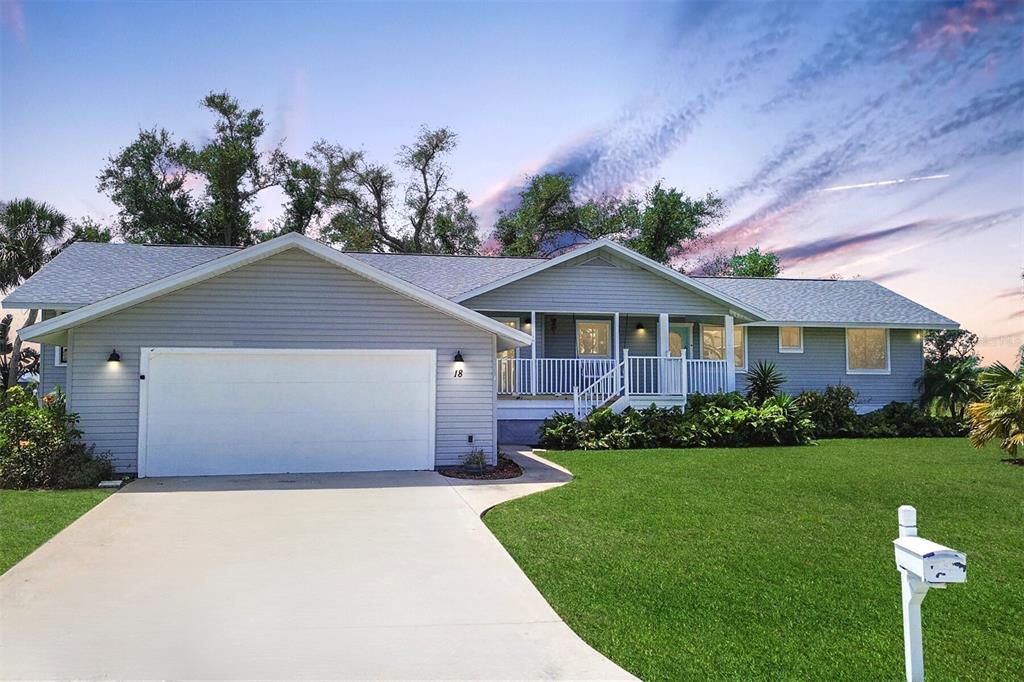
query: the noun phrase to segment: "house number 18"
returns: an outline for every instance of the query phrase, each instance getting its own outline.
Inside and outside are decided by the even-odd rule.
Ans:
[[[454,370],[454,377],[457,378],[462,378],[463,376],[463,372],[464,370],[462,368],[458,368]]]

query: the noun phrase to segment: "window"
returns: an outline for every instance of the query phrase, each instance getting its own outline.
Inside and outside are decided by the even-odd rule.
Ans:
[[[803,348],[802,327],[779,327],[779,353],[803,353]]]
[[[701,342],[703,359],[710,359],[721,360],[725,359],[725,331],[724,326],[716,325],[702,325]],[[736,369],[742,371],[746,371],[747,359],[745,344],[745,328],[740,326],[734,326],[734,342],[735,354],[734,361]]]
[[[55,366],[67,366],[68,351],[67,347],[61,346],[54,347],[54,362]]]
[[[611,321],[595,321],[579,320],[577,324],[577,357],[587,357],[610,358]]]
[[[889,347],[888,330],[879,328],[846,329],[847,363],[847,373],[855,374],[862,373],[890,374],[889,356]]]

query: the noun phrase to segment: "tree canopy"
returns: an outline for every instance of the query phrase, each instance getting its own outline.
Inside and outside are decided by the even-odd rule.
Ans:
[[[613,239],[658,262],[665,263],[682,252],[687,243],[697,240],[724,215],[724,203],[715,193],[709,193],[703,198],[692,198],[673,188],[666,188],[659,181],[641,196],[611,197],[578,201],[573,197],[573,178],[565,173],[531,176],[519,195],[519,205],[514,209],[502,212],[495,226],[495,236],[504,254],[516,256],[548,256],[580,241],[602,238]]]
[[[720,252],[715,252],[699,263],[698,268],[701,274],[708,276],[743,277],[752,277],[773,278],[778,276],[783,269],[779,257],[773,252],[766,250],[762,251],[759,247],[755,246],[742,253],[735,249],[731,255]]]
[[[393,168],[369,161],[364,153],[321,140],[300,158],[293,158],[266,140],[267,124],[260,108],[247,109],[226,92],[208,94],[200,104],[215,116],[211,132],[202,144],[179,141],[168,131],[159,127],[141,131],[135,140],[109,159],[99,176],[99,187],[118,207],[116,231],[127,242],[245,245],[287,232],[299,232],[354,250],[442,253],[469,253],[478,250],[477,222],[466,193],[452,186],[447,159],[456,147],[457,135],[449,129],[422,127],[413,143],[400,147]],[[278,186],[285,197],[282,214],[269,230],[258,230],[254,218],[260,192]]]

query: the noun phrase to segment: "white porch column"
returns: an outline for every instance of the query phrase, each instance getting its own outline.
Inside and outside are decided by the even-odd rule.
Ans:
[[[669,313],[662,313],[659,315],[657,345],[657,355],[660,357],[667,357],[669,354]]]
[[[531,334],[532,338],[531,349],[530,378],[530,382],[531,394],[537,395],[537,380],[538,376],[536,358],[537,360],[537,316],[536,311],[531,311],[530,316]]]
[[[734,320],[732,315],[724,315],[724,322],[725,348],[726,371],[726,390],[729,392],[736,390],[735,356]]]
[[[620,315],[616,311],[613,316],[613,355],[612,353],[613,360],[612,367],[617,368],[620,361]],[[616,368],[615,375],[614,387],[617,394],[621,386],[620,382],[621,378],[619,373]]]

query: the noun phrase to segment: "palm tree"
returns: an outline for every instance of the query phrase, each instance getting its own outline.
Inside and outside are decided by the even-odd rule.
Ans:
[[[1001,363],[997,363],[982,372],[979,378],[981,389],[984,397],[982,401],[971,403],[967,410],[971,424],[970,439],[973,446],[980,448],[993,439],[1000,439],[1000,447],[1015,458],[1018,448],[1024,447],[1024,363],[1015,372]]]
[[[949,411],[950,415],[963,419],[968,404],[978,396],[979,357],[969,356],[965,358],[926,364],[921,376],[915,381],[921,393],[920,402],[926,407],[934,403]]]
[[[14,200],[0,204],[0,290],[7,291],[18,286],[36,272],[61,248],[68,229],[68,220],[66,216],[46,204],[26,198]],[[21,365],[21,337],[15,337],[8,366],[17,367]],[[36,322],[39,313],[38,309],[31,309],[24,326],[30,326]],[[18,372],[8,372],[5,388],[13,386],[17,379]]]
[[[14,343],[10,338],[13,319],[13,315],[7,313],[0,321],[0,385],[7,386],[11,365],[11,354],[13,350]],[[15,384],[23,375],[39,372],[40,357],[38,352],[31,348],[25,348],[21,350],[19,363],[15,372]]]

